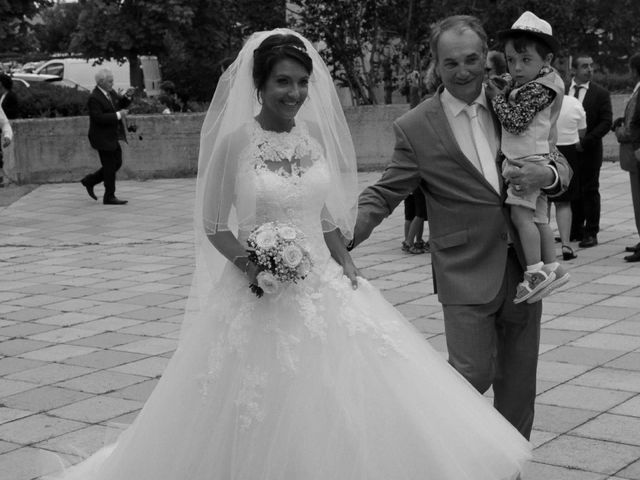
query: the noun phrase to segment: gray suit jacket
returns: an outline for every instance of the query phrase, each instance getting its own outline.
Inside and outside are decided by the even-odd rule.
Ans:
[[[509,211],[504,202],[504,189],[499,195],[460,149],[446,118],[439,92],[401,117],[394,124],[396,143],[392,159],[379,181],[363,191],[359,198],[358,214],[354,237],[355,246],[367,238],[374,228],[410,193],[419,185],[425,193],[430,235],[431,257],[440,303],[452,305],[486,304],[495,298],[501,286],[506,264],[509,238],[513,239],[517,250],[521,250],[516,231],[511,224]],[[564,159],[555,164],[560,178],[560,191],[565,190],[571,175],[568,165]]]

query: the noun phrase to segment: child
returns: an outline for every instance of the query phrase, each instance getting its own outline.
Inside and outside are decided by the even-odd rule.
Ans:
[[[558,74],[550,65],[558,45],[552,34],[551,26],[528,10],[513,24],[512,28],[499,34],[504,43],[504,49],[511,78],[510,84],[503,88],[497,85],[498,79],[489,81],[487,92],[502,127],[501,149],[506,158],[503,164],[503,176],[507,177],[509,171],[520,166],[511,160],[548,164],[560,155],[556,148],[556,123],[561,107],[564,94],[564,84]],[[537,301],[568,281],[570,275],[555,260],[555,248],[553,235],[549,223],[547,197],[540,191],[524,191],[521,186],[511,184],[508,189],[506,202],[511,208],[511,217],[522,245],[527,266],[523,281],[518,285],[514,303]]]

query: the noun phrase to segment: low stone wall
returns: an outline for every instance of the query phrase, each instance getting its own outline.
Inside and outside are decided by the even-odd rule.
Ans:
[[[97,169],[100,165],[97,151],[92,149],[87,138],[89,117],[70,117],[54,119],[29,119],[12,121],[15,139],[5,162],[5,172],[10,179],[18,184],[79,181],[86,174]],[[130,116],[138,126],[138,132],[128,134],[128,143],[121,143],[123,150],[123,166],[118,174],[118,178],[153,178],[192,175],[196,173],[197,167],[199,134],[204,114],[182,114],[176,115]]]
[[[50,119],[27,119],[11,121],[14,132],[14,142],[5,155],[5,173],[8,178],[17,184],[60,182],[73,182],[99,167],[98,153],[90,147],[87,136],[88,126],[88,116]],[[197,169],[200,129],[204,118],[204,113],[191,114],[131,116],[130,120],[138,126],[137,133],[128,133],[128,143],[122,143],[124,162],[117,178],[132,179],[165,178],[196,175]],[[345,111],[357,151],[359,168],[364,169],[380,168],[387,162],[393,147],[393,135],[391,123],[408,109],[408,105],[391,105],[378,107],[347,108]]]
[[[98,153],[90,147],[87,137],[88,117],[71,117],[55,119],[28,119],[11,121],[14,132],[14,142],[5,153],[5,175],[12,181],[19,184],[79,181],[86,174],[99,168]],[[205,114],[185,114],[134,116],[130,117],[139,127],[135,134],[130,133],[128,143],[122,143],[124,163],[117,177],[131,179],[166,178],[195,175],[197,168],[200,130]],[[393,149],[394,139],[392,122],[408,110],[408,104],[394,104],[377,106],[347,107],[345,113],[356,150],[359,170],[368,170],[381,168],[388,163]],[[617,144],[614,135],[610,133],[605,137],[605,158],[617,159]],[[613,95],[614,118],[622,114],[627,95]]]

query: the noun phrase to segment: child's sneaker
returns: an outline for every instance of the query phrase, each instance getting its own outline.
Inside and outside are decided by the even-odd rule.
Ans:
[[[537,294],[531,296],[527,301],[527,303],[534,303],[549,295],[555,290],[560,287],[566,284],[570,280],[570,275],[562,265],[558,264],[555,269],[551,271],[555,275],[555,279],[545,287]]]
[[[533,296],[537,294],[554,281],[555,277],[555,272],[547,272],[541,269],[541,270],[531,272],[525,271],[524,276],[524,280],[517,286],[516,295],[513,303],[518,304],[529,299]]]

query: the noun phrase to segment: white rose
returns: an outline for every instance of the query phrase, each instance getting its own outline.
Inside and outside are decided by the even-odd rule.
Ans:
[[[287,266],[292,268],[297,267],[300,263],[303,257],[302,251],[298,247],[294,245],[288,245],[283,249],[282,256],[284,262]]]
[[[270,230],[266,230],[261,232],[256,235],[256,244],[258,248],[262,249],[266,249],[273,248],[276,244],[277,239],[275,233]]]
[[[266,271],[262,271],[257,275],[257,279],[258,285],[266,294],[272,294],[277,293],[280,288],[280,283],[272,273]]]
[[[284,226],[279,228],[278,232],[281,237],[282,238],[286,240],[294,240],[297,236],[297,234],[294,228],[286,226]]]
[[[310,272],[311,268],[311,263],[308,258],[303,258],[299,265],[298,264],[297,270],[298,274],[303,278],[307,276]]]

